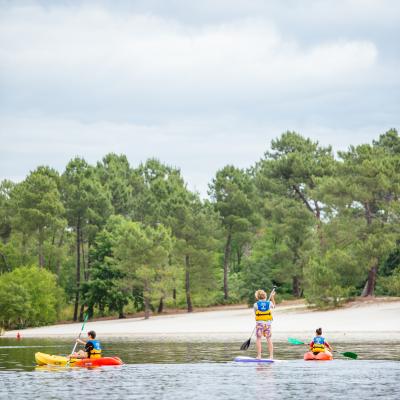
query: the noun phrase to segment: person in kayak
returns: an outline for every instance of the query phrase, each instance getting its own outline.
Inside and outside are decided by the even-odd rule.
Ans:
[[[269,358],[273,360],[273,348],[271,326],[273,320],[271,311],[275,306],[274,291],[270,297],[270,300],[267,300],[267,293],[263,290],[257,290],[255,293],[256,303],[254,303],[254,309],[256,324],[256,340],[257,358],[260,359],[262,358],[262,337],[264,336],[267,341],[269,353]]]
[[[326,352],[331,354],[333,350],[332,348],[322,335],[322,328],[318,328],[317,330],[316,328],[316,335],[313,339],[310,344],[310,350],[314,353],[312,354],[316,355],[321,352]]]
[[[94,331],[89,331],[88,334],[88,339],[90,340],[85,341],[80,339],[76,339],[76,342],[85,346],[84,349],[74,353],[67,357],[72,358],[77,358],[81,359],[86,358],[100,358],[102,349],[99,341],[95,339],[96,337],[96,332]]]

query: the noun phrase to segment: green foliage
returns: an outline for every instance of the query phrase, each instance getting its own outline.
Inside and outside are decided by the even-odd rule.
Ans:
[[[45,264],[45,259],[43,246],[46,239],[55,235],[55,232],[64,228],[66,224],[64,217],[64,207],[61,201],[60,194],[57,184],[59,178],[57,173],[45,167],[40,167],[35,171],[30,173],[24,181],[14,187],[12,191],[10,200],[12,209],[15,210],[11,218],[11,223],[14,230],[19,231],[26,236],[35,236],[37,240],[37,252],[39,265],[43,267]]]
[[[168,289],[172,289],[173,281],[174,271],[169,262],[169,256],[171,252],[173,244],[173,240],[168,229],[160,224],[154,228],[150,226],[144,226],[135,222],[127,221],[123,223],[118,231],[118,238],[113,249],[116,259],[116,263],[126,277],[131,290],[138,289],[143,293],[146,317],[149,318],[150,304],[154,298],[160,298]]]
[[[75,232],[76,280],[74,314],[73,318],[76,322],[78,318],[78,310],[80,298],[82,273],[85,281],[88,277],[88,258],[84,259],[86,247],[86,253],[88,253],[96,235],[112,212],[112,206],[110,200],[110,193],[102,187],[94,168],[86,163],[83,159],[77,157],[68,163],[66,169],[61,178],[63,202],[65,203],[66,215],[69,225]]]
[[[235,270],[239,272],[242,255],[251,238],[260,222],[260,217],[257,211],[260,203],[256,191],[254,181],[251,175],[243,170],[228,165],[217,172],[216,176],[209,186],[209,194],[216,210],[220,216],[222,225],[225,231],[225,240],[223,265],[224,277],[224,300],[228,302],[229,296],[229,273],[232,262],[232,248],[235,252],[237,263]]]
[[[303,268],[307,264],[310,252],[317,242],[322,243],[324,239],[322,233],[324,207],[319,198],[317,190],[318,179],[330,177],[336,169],[331,147],[320,147],[318,143],[305,138],[294,132],[286,132],[271,143],[271,152],[266,152],[264,158],[256,166],[254,173],[257,186],[260,194],[264,199],[265,218],[270,221],[269,227],[275,243],[280,243],[278,254],[271,256],[276,259],[270,263],[278,273],[276,277],[285,287],[291,279],[292,294],[300,298],[303,292]]]
[[[65,205],[68,222],[71,227],[75,228],[79,225],[83,229],[89,240],[93,240],[100,227],[112,213],[112,209],[109,192],[103,188],[95,173],[95,169],[86,163],[86,161],[77,157],[69,162],[61,178],[63,201]]]
[[[179,170],[161,163],[155,159],[149,159],[145,164],[141,164],[134,172],[136,177],[135,184],[134,209],[133,219],[141,222],[145,224],[154,225],[161,223],[173,229],[177,218],[176,211],[182,203],[186,201],[187,190]]]
[[[20,183],[0,182],[0,275],[0,281],[9,280],[1,286],[0,306],[5,324],[12,326],[25,326],[53,320],[54,314],[40,318],[35,312],[39,300],[34,297],[31,287],[18,276],[32,272],[19,266],[38,264],[43,267],[39,273],[55,272],[58,283],[68,295],[68,311],[73,308],[75,321],[86,307],[96,315],[123,314],[144,309],[148,317],[150,310],[162,312],[164,307],[186,307],[189,312],[195,307],[246,301],[252,303],[255,289],[268,289],[276,283],[279,297],[305,297],[308,301],[321,307],[336,306],[350,297],[377,293],[387,295],[399,295],[400,137],[393,128],[370,144],[352,146],[334,156],[330,146],[325,147],[295,132],[286,132],[271,142],[271,148],[257,164],[245,170],[229,165],[218,171],[209,186],[210,201],[204,200],[188,189],[179,169],[152,158],[133,169],[124,155],[108,154],[94,167],[78,156],[69,162],[62,175],[50,167],[38,167]]]
[[[100,311],[100,315],[104,315],[106,306],[110,312],[117,311],[120,317],[124,317],[123,309],[128,303],[131,297],[130,291],[124,283],[125,273],[116,265],[116,261],[113,256],[113,249],[118,239],[118,229],[126,222],[122,217],[116,216],[112,216],[103,230],[97,234],[94,245],[91,249],[91,258],[92,262],[90,278],[89,281],[84,283],[82,289],[84,300],[88,306],[91,316],[96,305]]]
[[[118,155],[111,153],[102,158],[102,162],[97,163],[96,171],[102,184],[111,195],[111,203],[114,209],[114,213],[125,216],[131,215],[133,203],[133,188],[132,184],[133,180],[133,172],[125,155]]]
[[[331,176],[335,169],[335,163],[331,147],[320,147],[319,144],[303,137],[297,133],[288,131],[279,138],[271,142],[271,151],[265,153],[264,159],[259,162],[256,167],[256,177],[257,185],[262,194],[273,193],[278,194],[285,197],[290,196],[300,201],[311,212],[318,218],[320,218],[321,206],[313,195],[313,191],[316,187],[317,178]]]
[[[11,233],[11,206],[10,201],[11,193],[15,185],[15,184],[8,180],[4,180],[0,182],[0,238],[4,243],[8,239]]]
[[[377,283],[377,292],[381,294],[391,296],[395,296],[399,297],[400,295],[400,268],[396,268],[391,275],[379,277]]]
[[[63,292],[57,285],[55,275],[43,269],[34,266],[30,267],[23,267],[17,268],[13,271],[0,276],[0,320],[2,325],[7,328],[22,328],[28,326],[38,326],[51,323],[56,321],[58,308],[64,302],[64,296]]]
[[[209,193],[217,211],[221,217],[222,223],[227,231],[232,233],[243,232],[250,229],[252,225],[257,224],[259,220],[258,216],[256,212],[257,208],[257,200],[255,187],[250,175],[244,171],[232,166],[225,166],[222,170],[218,171],[210,186]]]
[[[305,273],[306,289],[305,294],[308,302],[319,307],[336,307],[345,301],[349,297],[352,287],[345,287],[341,285],[341,276],[335,268],[338,261],[328,257],[328,259],[324,259],[312,260],[305,269]]]

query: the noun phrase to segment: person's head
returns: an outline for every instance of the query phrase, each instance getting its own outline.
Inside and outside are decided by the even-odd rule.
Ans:
[[[317,328],[316,331],[317,336],[318,335],[322,335],[322,328]]]
[[[257,290],[255,293],[255,297],[257,301],[260,300],[265,300],[267,297],[267,295],[265,291],[263,290]]]
[[[95,339],[96,337],[96,332],[92,330],[90,331],[88,331],[88,337],[92,338],[90,339]]]

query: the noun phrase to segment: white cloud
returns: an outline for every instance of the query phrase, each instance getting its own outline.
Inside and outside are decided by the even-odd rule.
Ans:
[[[205,0],[201,2],[141,0],[135,1],[78,1],[64,3],[24,0],[0,5],[0,178],[20,179],[39,164],[50,164],[61,171],[70,158],[80,154],[93,163],[110,151],[127,154],[133,166],[153,156],[181,168],[189,184],[205,194],[207,184],[218,169],[228,163],[246,168],[260,158],[273,138],[289,128],[342,150],[352,143],[367,142],[390,127],[399,127],[399,62],[397,37],[399,33],[399,4],[390,0],[290,1]]]
[[[209,25],[196,28],[155,16],[131,14],[125,16],[107,13],[105,9],[94,7],[46,9],[39,7],[22,7],[3,13],[0,31],[0,44],[1,74],[9,92],[20,92],[21,96],[14,99],[16,106],[27,100],[33,108],[63,113],[66,105],[72,101],[84,106],[81,111],[90,119],[90,102],[107,104],[111,114],[127,102],[136,105],[141,102],[160,110],[168,100],[171,113],[171,105],[175,101],[175,112],[181,109],[180,103],[197,108],[203,103],[240,103],[250,98],[274,98],[298,89],[307,92],[327,90],[357,80],[367,79],[377,60],[378,51],[373,43],[365,40],[351,41],[340,40],[308,46],[284,37],[270,21],[262,18],[255,18],[218,25]]]

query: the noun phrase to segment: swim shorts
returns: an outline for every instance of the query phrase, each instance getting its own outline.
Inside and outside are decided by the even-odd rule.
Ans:
[[[261,338],[263,336],[266,338],[270,338],[271,336],[271,325],[263,322],[257,322],[256,325],[256,334],[257,338]]]

